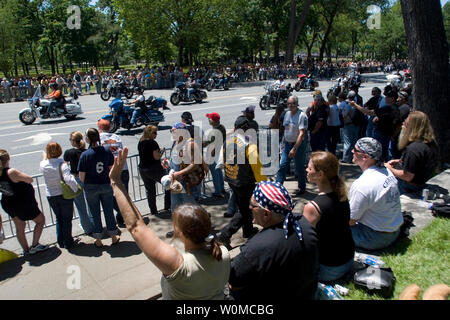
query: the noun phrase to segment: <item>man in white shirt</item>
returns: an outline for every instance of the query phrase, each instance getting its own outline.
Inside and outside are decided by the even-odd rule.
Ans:
[[[294,194],[299,195],[305,192],[306,185],[305,157],[308,144],[308,136],[307,132],[308,124],[308,117],[298,107],[298,96],[290,96],[287,103],[288,109],[283,120],[283,125],[285,129],[281,146],[282,150],[281,162],[276,181],[283,185],[285,180],[287,170],[290,166],[291,159],[294,159],[296,172],[298,180],[298,186],[299,190]]]
[[[133,112],[132,117],[130,121],[130,127],[134,127],[136,119],[138,116],[147,111],[147,109],[145,103],[145,97],[141,88],[139,87],[135,89],[135,90],[137,94],[138,95],[136,99],[129,104],[133,105],[135,109]]]
[[[400,232],[400,228],[403,223],[403,217],[401,212],[400,195],[397,185],[397,180],[393,174],[386,168],[382,164],[382,144],[375,139],[366,137],[358,140],[353,150],[353,162],[359,166],[363,170],[363,174],[356,180],[353,183],[350,190],[350,207],[351,211],[350,222],[352,234],[356,247],[362,248],[368,250],[376,250],[388,247],[398,238]]]

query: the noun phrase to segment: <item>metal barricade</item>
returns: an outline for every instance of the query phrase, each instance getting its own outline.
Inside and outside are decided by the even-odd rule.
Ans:
[[[138,170],[139,158],[138,154],[127,157],[127,162],[130,175],[129,188],[129,195],[133,202],[139,202],[147,199],[145,187]],[[56,225],[56,218],[46,198],[45,183],[43,174],[33,175],[33,186],[35,190],[35,196],[39,207],[46,219],[45,228],[51,227]],[[2,228],[6,239],[14,238],[16,235],[14,223],[12,218],[3,211],[0,206],[0,213],[3,221]],[[206,184],[212,182],[211,174],[208,171],[208,174],[203,181],[201,190],[202,194],[205,194]],[[34,223],[29,223],[32,221],[27,221],[26,226],[25,233],[32,233],[34,228]],[[157,197],[164,196],[164,190],[160,184],[156,184]],[[74,206],[74,215],[73,220],[79,219],[78,211],[76,210],[76,206]],[[166,149],[165,154],[165,158],[170,158],[171,149]]]

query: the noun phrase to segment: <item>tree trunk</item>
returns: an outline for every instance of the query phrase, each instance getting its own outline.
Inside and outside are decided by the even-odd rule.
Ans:
[[[307,14],[309,10],[312,0],[305,0],[304,6],[301,14],[297,23],[296,14],[296,0],[290,0],[290,21],[289,30],[286,48],[285,59],[285,63],[293,63],[293,57],[296,43],[299,35],[306,19]]]
[[[39,75],[39,73],[36,60],[34,52],[32,47],[32,43],[30,42],[28,43],[29,47],[32,57],[34,68],[35,66],[36,75]]]
[[[402,12],[408,45],[409,57],[411,63],[412,81],[414,92],[413,107],[424,112],[429,116],[440,149],[441,163],[450,163],[450,131],[447,124],[450,118],[449,99],[450,80],[449,73],[449,49],[444,27],[440,1],[436,0],[423,1],[419,0],[401,0]]]
[[[334,10],[329,20],[327,27],[322,43],[320,48],[319,61],[322,61],[323,59],[324,54],[325,50],[329,35],[331,33],[332,27],[333,22],[336,15],[337,10]]]

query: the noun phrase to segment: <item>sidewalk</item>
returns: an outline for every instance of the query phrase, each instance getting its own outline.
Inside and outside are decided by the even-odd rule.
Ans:
[[[93,245],[94,239],[87,236],[80,236],[80,243],[72,254],[53,245],[49,250],[26,258],[22,257],[5,263],[0,264],[0,300],[23,300],[32,299],[45,300],[49,299],[64,300],[83,299],[118,300],[131,299],[135,300],[156,299],[160,297],[160,281],[161,273],[145,256],[136,245],[126,229],[121,229],[122,233],[120,243],[111,247],[111,239],[104,240],[104,247],[100,250]],[[433,218],[429,210],[420,205],[420,201],[403,195],[401,199],[403,210],[411,211],[414,217],[414,226],[410,231],[412,236],[425,227]],[[219,230],[228,223],[229,219],[223,217],[227,204],[226,198],[220,201],[211,199],[203,202],[211,216],[214,230]],[[162,239],[168,242],[172,241],[165,238],[165,233],[171,230],[171,221],[169,216],[160,215],[156,216],[146,216],[149,220],[148,226]],[[450,170],[446,170],[428,182],[441,188],[441,193],[450,190]],[[341,172],[349,186],[361,173],[360,169],[353,165],[341,165]],[[300,198],[293,198],[299,201],[294,211],[301,212],[305,203],[315,197],[316,191],[308,185],[307,192]],[[232,258],[239,253],[239,247],[244,241],[241,230],[233,236],[231,245],[235,248],[231,251]],[[290,192],[295,192],[297,183],[291,179],[284,184]],[[180,242],[176,240],[172,244],[178,248],[182,247]],[[76,277],[79,273],[80,285],[77,289]],[[146,202],[142,201],[140,207],[146,207]],[[17,241],[15,238],[7,241]]]

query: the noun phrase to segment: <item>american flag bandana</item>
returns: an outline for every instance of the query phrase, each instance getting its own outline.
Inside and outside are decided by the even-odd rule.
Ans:
[[[288,238],[289,226],[292,224],[293,228],[300,240],[302,240],[302,230],[299,221],[300,217],[293,215],[292,199],[287,190],[283,185],[277,182],[263,181],[257,185],[253,193],[254,198],[258,202],[260,206],[278,214],[286,216],[283,225],[284,234],[286,239]]]

